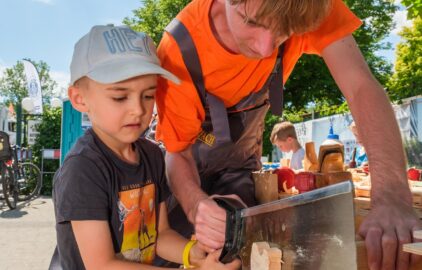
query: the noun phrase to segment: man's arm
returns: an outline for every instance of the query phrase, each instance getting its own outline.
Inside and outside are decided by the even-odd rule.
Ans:
[[[171,189],[187,216],[189,221],[195,226],[195,235],[198,240],[208,248],[209,252],[223,247],[225,236],[225,226],[226,214],[225,210],[219,207],[201,188],[200,179],[192,152],[191,146],[190,146],[183,151],[174,153],[168,152],[166,155],[166,160],[167,176],[169,180]]]
[[[381,85],[376,80],[371,73],[353,37],[351,35],[333,43],[323,50],[322,55],[332,75],[347,101],[367,153],[370,165],[372,185],[371,194],[371,212],[361,225],[359,232],[366,240],[369,266],[373,269],[407,269],[409,264],[409,256],[402,251],[401,244],[411,242],[413,230],[422,228],[422,224],[415,214],[412,208],[412,199],[408,184],[405,170],[406,166],[404,153],[399,130],[391,104]]]

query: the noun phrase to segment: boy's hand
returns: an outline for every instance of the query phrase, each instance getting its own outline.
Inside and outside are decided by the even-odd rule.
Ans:
[[[202,270],[207,270],[211,269],[216,270],[231,270],[240,269],[241,265],[241,263],[239,259],[237,259],[229,263],[225,264],[221,263],[218,259],[221,253],[221,250],[218,250],[214,252],[209,254],[208,255],[203,263],[199,269]]]
[[[191,265],[197,266],[201,266],[204,262],[207,255],[206,249],[205,248],[200,242],[196,242],[196,244],[194,244],[190,251],[189,257],[189,261]]]

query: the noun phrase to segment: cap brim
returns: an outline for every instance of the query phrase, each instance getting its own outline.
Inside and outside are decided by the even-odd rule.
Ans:
[[[180,84],[180,79],[173,74],[163,68],[157,64],[145,61],[145,59],[140,59],[136,57],[121,58],[117,60],[113,61],[108,61],[96,66],[94,69],[87,74],[88,77],[98,82],[105,84],[115,83],[139,76],[144,75],[156,74],[161,76],[166,79],[171,81],[177,84]]]

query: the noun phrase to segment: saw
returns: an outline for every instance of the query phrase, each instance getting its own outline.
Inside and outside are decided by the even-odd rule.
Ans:
[[[316,270],[320,269],[329,270],[334,269],[348,270],[357,269],[354,219],[353,186],[350,180],[340,183],[286,198],[249,208],[245,208],[236,200],[228,198],[215,198],[216,202],[227,211],[227,215],[225,244],[220,257],[220,261],[226,263],[240,257],[242,264],[242,269],[250,269],[250,257],[252,244],[256,242],[268,242],[270,246],[278,247],[283,253],[283,269]]]

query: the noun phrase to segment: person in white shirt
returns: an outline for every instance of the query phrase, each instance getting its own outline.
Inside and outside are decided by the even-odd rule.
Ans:
[[[276,124],[273,129],[271,134],[270,139],[273,145],[277,146],[278,149],[284,153],[287,153],[291,152],[290,167],[291,169],[298,170],[303,168],[302,162],[304,158],[305,152],[303,148],[298,141],[295,129],[292,123],[287,121],[283,121],[283,122]]]

